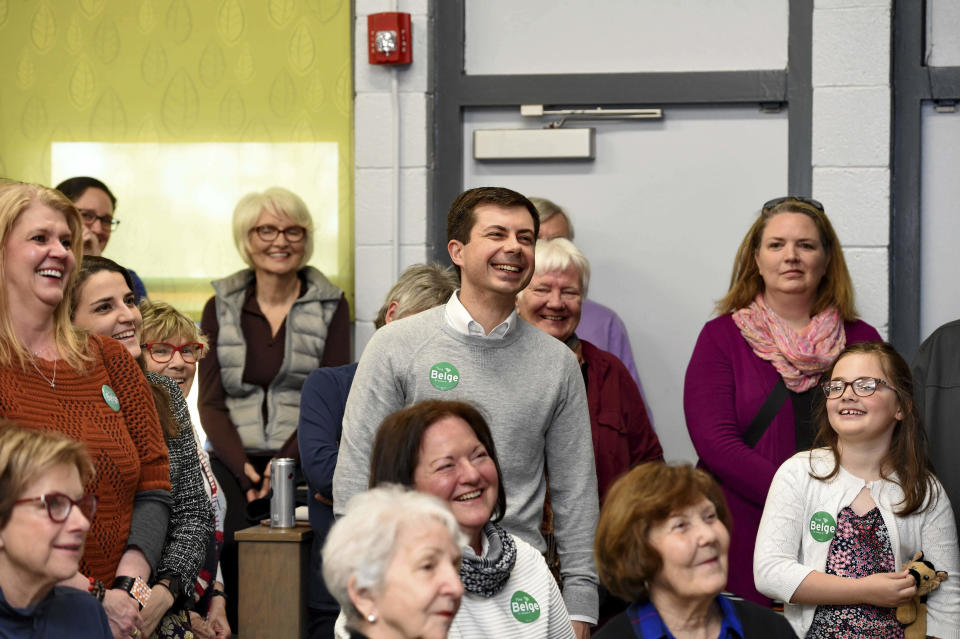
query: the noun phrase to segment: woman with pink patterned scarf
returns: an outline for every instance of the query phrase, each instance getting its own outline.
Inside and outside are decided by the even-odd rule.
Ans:
[[[708,322],[701,332],[687,369],[684,392],[684,407],[688,431],[700,458],[700,466],[711,472],[721,484],[733,518],[727,591],[759,603],[771,603],[754,586],[752,564],[756,532],[769,486],[777,467],[794,453],[811,447],[815,406],[818,380],[848,343],[882,340],[876,329],[857,318],[852,283],[836,233],[818,201],[803,197],[782,197],[767,202],[738,249],[727,294],[717,304],[718,317]]]

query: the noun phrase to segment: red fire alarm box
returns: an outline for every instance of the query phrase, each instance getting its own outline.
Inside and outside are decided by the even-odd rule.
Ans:
[[[412,42],[411,17],[410,13],[392,12],[386,12],[368,15],[369,64],[386,64],[391,65],[408,64],[412,63]]]

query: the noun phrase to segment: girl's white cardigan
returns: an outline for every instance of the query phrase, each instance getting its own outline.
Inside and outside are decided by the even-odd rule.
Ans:
[[[897,569],[919,551],[924,551],[925,559],[949,573],[947,581],[928,598],[927,634],[944,639],[960,639],[960,553],[955,522],[949,500],[938,481],[929,509],[903,517],[896,516],[894,512],[903,498],[902,490],[892,481],[865,482],[841,468],[835,477],[825,482],[810,477],[811,467],[817,475],[826,475],[834,466],[833,454],[826,448],[795,454],[778,469],[768,493],[758,532],[754,556],[754,577],[758,590],[768,596],[788,602],[802,581],[813,571],[825,571],[830,541],[816,541],[810,530],[812,516],[819,512],[828,513],[835,522],[839,512],[851,503],[866,485],[879,508],[889,535]],[[785,603],[785,615],[799,637],[804,637],[812,622],[816,606]]]

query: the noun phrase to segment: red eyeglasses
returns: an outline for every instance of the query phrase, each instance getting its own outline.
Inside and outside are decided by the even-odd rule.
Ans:
[[[73,507],[77,506],[88,521],[92,522],[95,515],[98,500],[96,496],[91,494],[85,495],[78,500],[74,500],[65,494],[56,492],[44,494],[38,497],[20,499],[15,501],[13,505],[36,502],[40,502],[44,505],[51,520],[56,523],[63,523],[69,516]]]
[[[202,357],[203,349],[203,344],[195,342],[188,342],[178,347],[166,342],[150,342],[141,344],[141,348],[146,348],[150,355],[151,359],[157,363],[168,363],[172,358],[175,352],[180,352],[181,356],[186,363],[195,363]]]

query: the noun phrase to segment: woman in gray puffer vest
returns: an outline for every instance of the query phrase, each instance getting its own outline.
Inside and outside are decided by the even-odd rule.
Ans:
[[[237,204],[233,218],[234,243],[249,268],[212,283],[216,293],[204,307],[201,325],[210,342],[209,355],[199,362],[199,414],[211,448],[211,465],[228,503],[221,565],[228,588],[228,616],[232,628],[236,628],[236,549],[232,533],[248,525],[245,504],[269,494],[269,461],[277,456],[299,459],[296,434],[301,387],[308,374],[318,367],[342,365],[350,361],[349,307],[342,292],[317,270],[306,265],[312,254],[314,230],[312,218],[302,199],[288,190],[276,186],[263,192],[246,194]]]

